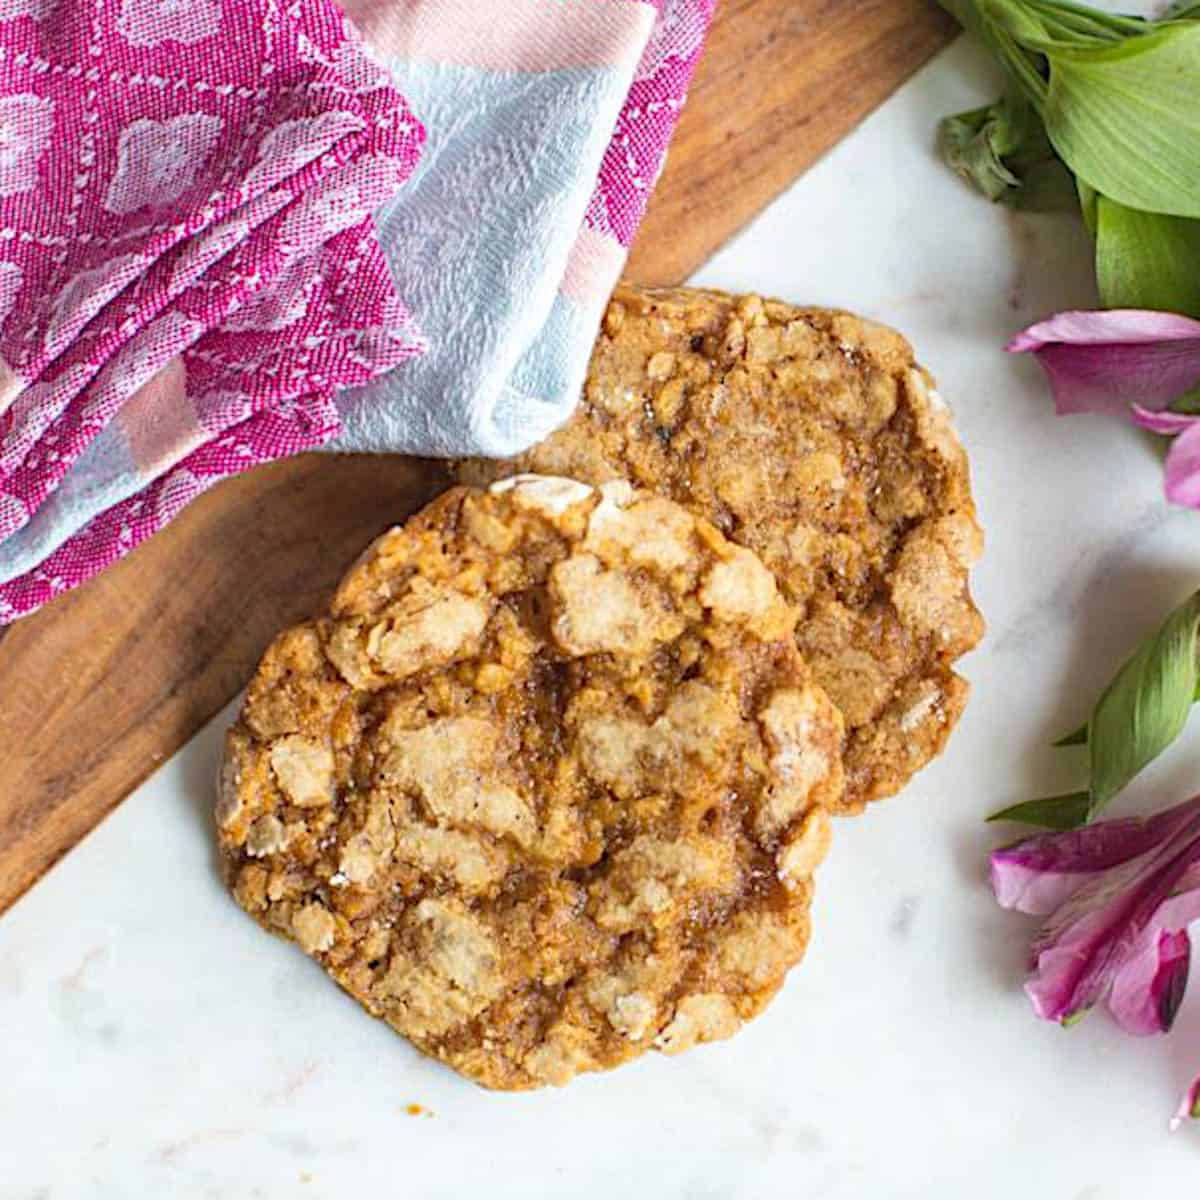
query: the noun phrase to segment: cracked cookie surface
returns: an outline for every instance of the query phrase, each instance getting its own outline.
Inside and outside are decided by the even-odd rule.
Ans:
[[[477,484],[522,470],[565,475],[595,484],[618,477],[657,491],[713,522],[730,539],[755,551],[775,574],[787,599],[802,610],[796,639],[803,656],[845,719],[846,811],[893,794],[942,749],[966,702],[968,687],[952,667],[982,636],[983,622],[969,595],[968,573],[982,548],[965,457],[943,402],[901,335],[843,312],[799,307],[761,298],[689,289],[649,290],[624,287],[613,296],[594,352],[581,405],[565,428],[509,463],[470,461],[459,465],[459,478]]]
[[[569,480],[527,477],[480,491],[458,488],[373,544],[343,580],[327,616],[286,631],[266,651],[226,745],[216,820],[225,875],[238,902],[266,928],[293,940],[368,1009],[429,1053],[485,1086],[514,1089],[564,1083],[581,1071],[607,1069],[653,1048],[670,1054],[731,1034],[766,1005],[807,945],[812,874],[828,847],[829,809],[840,801],[842,720],[795,649],[794,613],[757,557],[669,500],[616,482],[597,489]]]

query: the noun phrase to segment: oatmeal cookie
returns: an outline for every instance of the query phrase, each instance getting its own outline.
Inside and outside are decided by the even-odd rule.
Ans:
[[[687,289],[663,290],[620,289],[607,310],[579,409],[566,427],[512,463],[469,461],[457,469],[464,482],[488,481],[520,470],[562,474],[593,483],[621,477],[665,495],[713,522],[728,538],[755,551],[774,573],[787,599],[801,608],[797,638],[802,654],[845,718],[846,811],[892,794],[941,750],[965,705],[968,686],[953,670],[954,661],[977,644],[984,626],[968,589],[968,571],[982,548],[965,458],[947,409],[901,335],[843,312],[803,308],[761,298]]]
[[[486,1086],[511,1090],[564,1083],[579,1072],[609,1068],[651,1049],[672,1053],[731,1034],[763,1009],[807,945],[812,874],[828,847],[829,809],[841,800],[843,721],[795,649],[795,614],[756,555],[727,541],[711,524],[661,497],[618,482],[596,488],[564,479],[525,477],[482,491],[458,488],[373,544],[343,580],[328,615],[286,631],[266,652],[227,740],[216,819],[224,871],[237,901],[266,928],[297,942],[349,993],[425,1051]]]

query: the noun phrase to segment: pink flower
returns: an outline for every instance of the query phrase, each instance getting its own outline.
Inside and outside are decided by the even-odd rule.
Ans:
[[[1102,1000],[1125,1031],[1141,1036],[1169,1031],[1186,988],[1191,949],[1187,926],[1200,916],[1200,796],[1152,817],[1109,820],[1074,830],[1032,836],[991,854],[991,884],[1001,906],[1048,918],[1032,943],[1027,991],[1038,1017],[1072,1025]],[[1200,1078],[1184,1098],[1181,1115],[1200,1114]]]
[[[1164,411],[1168,406],[1200,388],[1200,322],[1171,313],[1137,310],[1063,312],[1030,327],[1008,344],[1009,352],[1034,352],[1049,378],[1059,415],[1089,412],[1130,416],[1139,426],[1176,438],[1167,456],[1165,486],[1168,500],[1187,507],[1200,508],[1200,416]]]

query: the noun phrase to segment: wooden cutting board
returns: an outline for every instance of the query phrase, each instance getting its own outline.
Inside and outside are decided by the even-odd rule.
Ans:
[[[241,688],[276,630],[314,611],[351,558],[377,533],[411,513],[445,485],[438,465],[399,457],[305,455],[225,482],[190,507],[173,525],[98,579],[0,634],[0,912],[8,906],[159,764],[181,746]],[[931,0],[722,0],[708,48],[627,271],[637,282],[678,284],[950,39],[954,26]]]

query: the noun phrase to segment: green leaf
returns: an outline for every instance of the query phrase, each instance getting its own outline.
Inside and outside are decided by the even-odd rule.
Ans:
[[[1081,179],[1076,178],[1076,183],[1081,211],[1085,225],[1094,239],[1096,235],[1098,220],[1097,213],[1098,195],[1094,188]]]
[[[1052,743],[1053,748],[1061,748],[1084,745],[1088,742],[1089,725],[1085,721],[1082,725]],[[1200,678],[1198,678],[1196,691],[1193,697],[1193,703],[1200,701]]]
[[[1053,743],[1054,748],[1059,748],[1087,744],[1089,724],[1085,722],[1083,725]]]
[[[1132,657],[1122,667],[1097,704],[1089,723],[1091,817],[1101,811],[1142,769],[1176,739],[1183,728],[1200,683],[1197,665],[1197,636],[1200,619],[1200,593],[1196,593],[1170,615],[1158,631],[1146,638]]]
[[[1131,209],[1105,196],[1097,197],[1096,262],[1100,293],[1105,307],[1155,309],[1200,317],[1200,221]]]
[[[988,822],[1007,821],[1023,823],[1056,830],[1067,830],[1086,823],[1090,816],[1091,794],[1085,791],[1019,803],[997,812],[987,818]]]
[[[976,0],[975,7],[980,10],[983,22],[992,37],[1011,38],[1017,42],[1035,44],[1051,36],[1051,31],[1042,15],[1037,10],[1037,5],[1029,0],[984,0],[983,4]]]
[[[1090,725],[1086,722],[1080,726],[1052,743],[1054,748],[1062,748],[1087,745]],[[1196,689],[1192,698],[1193,704],[1200,700],[1200,676],[1198,676]],[[1090,797],[1090,793],[1074,793],[1064,799],[1072,800],[1079,795],[1086,795]],[[1039,801],[1035,804],[1045,804],[1051,802],[1045,801]],[[1061,801],[1064,797],[1058,797],[1054,801]]]
[[[1020,187],[1020,180],[1004,165],[1003,156],[1010,141],[1007,119],[1002,110],[1003,100],[991,106],[961,113],[944,119],[939,130],[939,148],[943,158],[949,166],[994,201],[1000,199],[1008,190]]]
[[[967,111],[945,119],[939,129],[939,147],[946,163],[994,201],[1001,201],[1027,211],[1072,211],[1077,203],[1073,178],[1056,155],[1034,108],[1023,96],[1014,92],[986,107]]]
[[[1071,170],[1103,194],[1131,208],[1186,217],[1200,217],[1200,42],[1200,24],[1185,22],[1158,26],[1156,31],[1103,48],[1062,46],[1049,42],[1042,47],[1050,63],[1049,85],[1042,113],[1050,140]]]
[[[1046,85],[1039,68],[1039,56],[1024,49],[1019,41],[1022,37],[1035,40],[1048,38],[1049,32],[1041,21],[1027,9],[1023,0],[944,0],[938,2],[968,31],[980,39],[997,57],[1032,102],[1038,107],[1044,100]]]
[[[1048,31],[1058,40],[1079,40],[1104,43],[1117,42],[1128,36],[1147,32],[1146,23],[1136,18],[1124,17],[1097,11],[1080,5],[1052,0],[1024,0],[1027,6],[1038,14]]]

